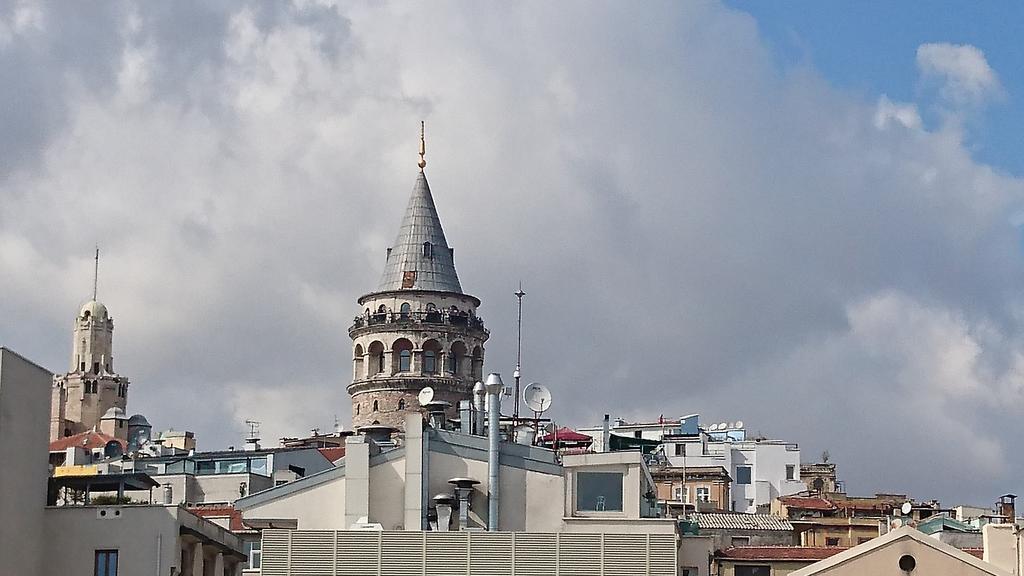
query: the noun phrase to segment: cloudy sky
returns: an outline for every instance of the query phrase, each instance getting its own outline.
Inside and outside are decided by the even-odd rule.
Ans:
[[[246,419],[260,420],[268,440],[347,420],[351,349],[347,334],[358,296],[374,289],[414,180],[419,119],[428,122],[427,172],[465,290],[483,300],[481,312],[491,330],[486,369],[510,374],[514,365],[515,287],[525,284],[524,373],[555,391],[554,417],[568,424],[595,424],[604,412],[634,420],[699,412],[707,422],[743,419],[753,431],[801,443],[806,462],[829,450],[851,492],[902,491],[948,503],[991,503],[999,494],[1024,490],[1016,427],[1024,414],[1024,177],[1021,143],[1024,54],[1005,23],[1012,3],[982,13],[879,5],[846,13],[798,1],[770,13],[762,3],[458,3],[215,2],[48,4],[0,1],[0,342],[57,371],[67,370],[72,318],[91,290],[93,245],[101,245],[100,296],[114,315],[117,370],[133,379],[129,411],[146,413],[157,428],[193,429],[206,449],[240,443]]]

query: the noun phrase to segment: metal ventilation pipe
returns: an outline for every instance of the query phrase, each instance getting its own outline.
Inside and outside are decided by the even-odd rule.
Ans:
[[[500,396],[503,389],[503,384],[499,373],[490,373],[486,379],[485,389],[487,394],[489,412],[488,417],[488,487],[489,491],[488,512],[488,531],[494,531],[498,530],[499,488],[499,451],[500,429]]]
[[[473,388],[473,403],[474,413],[473,424],[470,434],[481,436],[485,434],[484,428],[485,418],[485,398],[486,392],[484,384],[478,381]]]

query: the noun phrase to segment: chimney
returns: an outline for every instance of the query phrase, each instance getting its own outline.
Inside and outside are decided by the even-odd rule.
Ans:
[[[503,385],[500,374],[492,373],[487,376],[485,387],[489,407],[488,424],[488,490],[489,494],[488,503],[488,531],[498,531],[499,495],[499,452],[500,430],[500,401]]]
[[[1015,507],[1015,501],[1016,495],[1012,494],[1007,494],[1000,496],[997,506],[998,512],[1003,518],[1005,523],[1014,524],[1016,520]]]
[[[473,429],[471,433],[475,435],[481,436],[485,434],[484,430],[485,418],[485,399],[486,391],[484,383],[477,381],[473,388],[473,404],[475,415]]]
[[[451,478],[449,483],[455,486],[456,495],[458,499],[459,519],[458,530],[467,530],[469,527],[469,520],[468,515],[470,508],[470,496],[474,486],[480,483],[478,480],[467,478]]]
[[[609,452],[610,436],[610,414],[604,414],[603,422],[602,435],[602,452]]]
[[[473,413],[472,402],[468,400],[461,400],[458,405],[460,432],[467,435],[473,433],[472,426],[472,417]]]
[[[453,506],[456,501],[450,494],[436,494],[433,498],[437,514],[437,531],[444,532],[450,531],[450,526],[453,508]]]

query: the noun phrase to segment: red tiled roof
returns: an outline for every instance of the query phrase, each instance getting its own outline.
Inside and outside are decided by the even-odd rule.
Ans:
[[[824,498],[816,497],[785,496],[779,498],[779,501],[787,507],[811,510],[835,510],[836,506]]]
[[[738,560],[793,560],[818,561],[832,556],[847,549],[842,547],[812,547],[790,546],[742,546],[740,547],[732,547],[716,552],[716,556],[723,558]]]
[[[70,447],[75,446],[90,450],[104,448],[107,443],[112,440],[118,441],[122,445],[122,449],[126,447],[126,441],[92,430],[55,440],[49,444],[49,452],[63,451]]]
[[[540,438],[539,441],[544,442],[553,442],[556,438],[560,442],[579,442],[592,441],[593,437],[575,431],[567,427],[561,427],[556,430],[556,432],[545,435]]]
[[[231,505],[201,505],[188,508],[189,512],[206,519],[225,518],[229,518],[228,529],[233,532],[249,532],[254,530],[243,523],[241,512],[237,510]]]
[[[333,463],[345,455],[345,446],[340,447],[320,448],[319,451],[324,456]]]
[[[983,560],[984,552],[984,548],[963,548],[962,551]]]

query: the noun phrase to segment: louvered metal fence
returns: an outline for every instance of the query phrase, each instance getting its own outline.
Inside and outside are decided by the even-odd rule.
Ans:
[[[675,576],[677,561],[676,537],[671,534],[616,534],[485,532],[445,532],[264,530],[262,547],[262,576],[614,576],[632,575]]]

